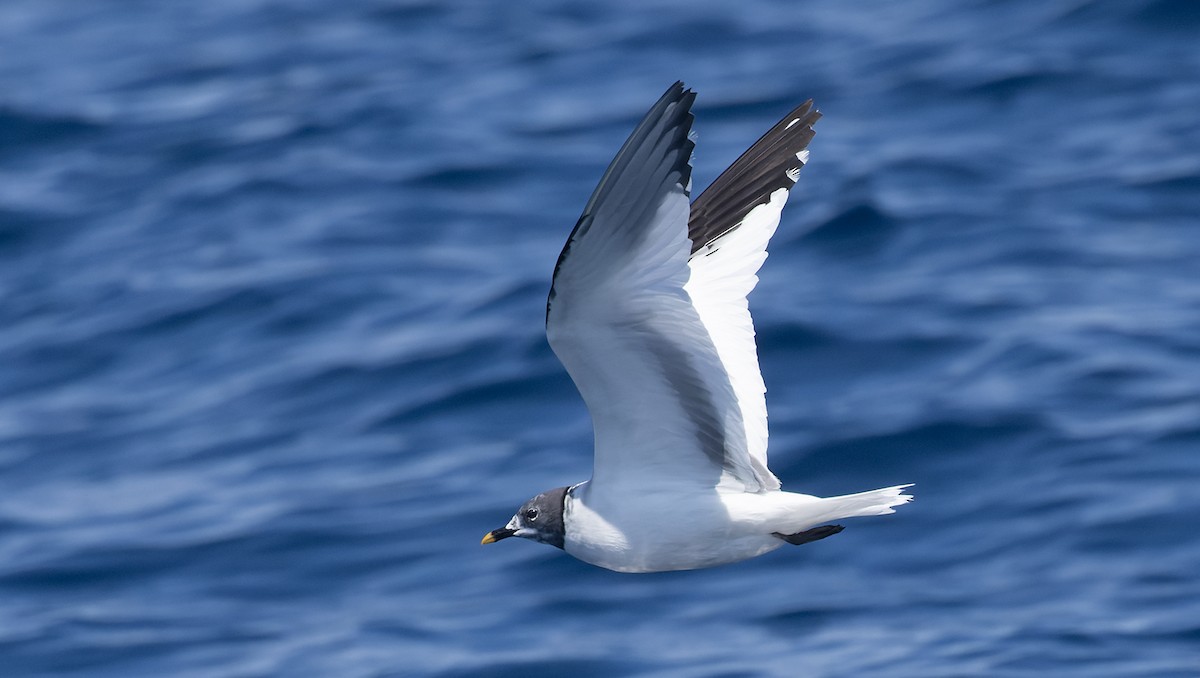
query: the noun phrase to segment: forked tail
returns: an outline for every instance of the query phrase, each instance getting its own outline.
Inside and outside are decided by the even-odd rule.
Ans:
[[[913,484],[905,484],[860,493],[824,498],[819,501],[816,506],[819,510],[819,516],[815,517],[814,523],[822,523],[843,518],[890,514],[895,512],[894,507],[911,501],[914,497],[902,492]]]

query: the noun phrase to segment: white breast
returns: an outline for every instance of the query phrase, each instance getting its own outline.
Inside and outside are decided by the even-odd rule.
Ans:
[[[570,555],[594,565],[621,572],[652,572],[703,568],[740,561],[778,548],[785,542],[773,536],[765,526],[771,519],[770,512],[745,508],[748,495],[743,493],[725,495],[714,488],[711,492],[698,493],[694,486],[681,487],[623,488],[619,496],[596,493],[585,483],[574,489],[565,502],[565,549]]]

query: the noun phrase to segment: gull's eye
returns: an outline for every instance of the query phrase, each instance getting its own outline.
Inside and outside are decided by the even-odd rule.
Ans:
[[[532,521],[536,520],[539,514],[538,509],[534,508],[530,508],[524,512],[524,516],[527,520]]]

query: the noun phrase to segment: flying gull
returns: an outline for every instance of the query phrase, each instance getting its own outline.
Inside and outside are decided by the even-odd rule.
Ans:
[[[913,497],[902,493],[906,485],[826,498],[783,491],[767,464],[768,433],[765,394],[747,302],[788,194],[805,162],[819,113],[809,101],[794,109],[751,147],[690,205],[693,104],[696,94],[677,81],[642,119],[603,175],[557,260],[547,304],[546,327],[550,346],[566,368],[588,407],[594,425],[594,464],[591,480],[545,492],[527,501],[504,527],[485,534],[484,544],[515,536],[557,546],[580,560],[618,572],[648,572],[704,568],[744,560],[789,544],[804,544],[841,532],[842,526],[830,523],[844,518],[887,514]]]

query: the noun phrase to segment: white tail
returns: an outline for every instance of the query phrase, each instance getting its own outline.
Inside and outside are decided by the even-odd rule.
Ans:
[[[911,501],[914,497],[903,493],[904,488],[912,487],[912,483],[859,493],[825,498],[820,499],[816,504],[806,508],[809,513],[809,517],[815,524],[844,518],[890,514],[895,512],[894,507]]]

